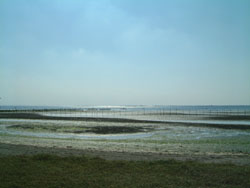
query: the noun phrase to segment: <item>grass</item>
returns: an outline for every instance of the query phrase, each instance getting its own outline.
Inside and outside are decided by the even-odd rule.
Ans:
[[[153,162],[145,161],[107,161],[99,158],[77,157],[62,157],[50,155],[37,155],[33,156],[12,156],[0,157],[0,188],[29,188],[34,187],[39,188],[68,187],[72,188],[77,187],[250,187],[250,166],[238,166],[230,164],[207,164],[195,162],[178,162],[173,160],[167,161],[157,161]]]

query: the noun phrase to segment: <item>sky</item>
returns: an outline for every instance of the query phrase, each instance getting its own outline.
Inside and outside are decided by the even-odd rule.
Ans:
[[[1,0],[0,9],[0,105],[45,105],[54,106],[111,105],[250,105],[250,0],[123,0]]]

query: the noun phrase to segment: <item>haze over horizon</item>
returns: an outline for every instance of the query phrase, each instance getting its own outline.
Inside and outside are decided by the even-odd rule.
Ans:
[[[246,0],[199,0],[179,0],[175,1],[165,0],[126,0],[88,0],[84,1],[74,0],[35,0],[0,0],[0,105],[21,105],[66,106],[99,105],[250,105],[250,1]]]

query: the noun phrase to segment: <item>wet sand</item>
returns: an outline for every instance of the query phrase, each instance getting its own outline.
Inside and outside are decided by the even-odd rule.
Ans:
[[[127,123],[163,123],[165,122],[157,121],[139,120],[132,119],[118,118],[108,118],[90,117],[71,117],[53,116],[45,116],[40,114],[32,113],[0,113],[0,119],[23,119],[42,120],[63,120],[68,121],[66,120],[73,121],[84,121],[103,122],[108,122]]]
[[[222,124],[200,123],[181,122],[167,121],[163,121],[141,120],[121,118],[90,117],[74,117],[52,116],[45,116],[40,114],[34,113],[24,113],[20,112],[16,113],[10,112],[12,113],[6,112],[1,112],[0,115],[0,119],[20,119],[41,120],[55,120],[74,121],[78,121],[99,122],[106,122],[127,123],[147,123],[145,124],[153,123],[164,124],[178,126],[187,126],[204,127],[208,127],[226,129],[227,129],[250,130],[250,126],[248,125],[236,124]],[[215,120],[249,120],[250,118],[249,116],[232,116],[228,115],[230,116],[217,116],[207,117],[204,119]]]

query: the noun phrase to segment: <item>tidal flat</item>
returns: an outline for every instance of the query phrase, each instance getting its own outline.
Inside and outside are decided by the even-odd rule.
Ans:
[[[209,119],[197,117],[185,120],[186,117],[179,117],[175,120],[163,119],[158,120],[159,114],[148,117],[137,116],[117,118],[111,117],[107,118],[97,117],[60,117],[28,113],[0,113],[0,187],[106,187],[237,187],[250,187],[250,123],[245,117],[241,119],[234,117],[230,120]]]
[[[160,160],[165,159],[196,160],[204,162],[228,162],[238,164],[250,164],[250,126],[244,124],[243,127],[232,124],[213,124],[199,122],[193,123],[189,122],[167,121],[144,121],[140,120],[111,118],[109,119],[103,118],[83,118],[79,120],[78,118],[65,119],[54,119],[50,117],[43,116],[37,119],[32,118],[21,118],[17,119],[15,113],[15,118],[4,118],[0,119],[0,144],[9,144],[26,147],[24,154],[39,153],[32,147],[47,148],[48,155],[51,148],[60,155],[63,153],[75,155],[81,151],[92,155],[109,159],[119,159],[119,157],[108,157],[108,153],[115,156],[120,156],[120,159],[128,160],[139,159]],[[1,149],[0,155],[15,154],[15,151],[5,153],[6,149]],[[60,148],[62,150],[69,150],[69,152],[59,152]],[[118,154],[123,152],[123,158]]]

